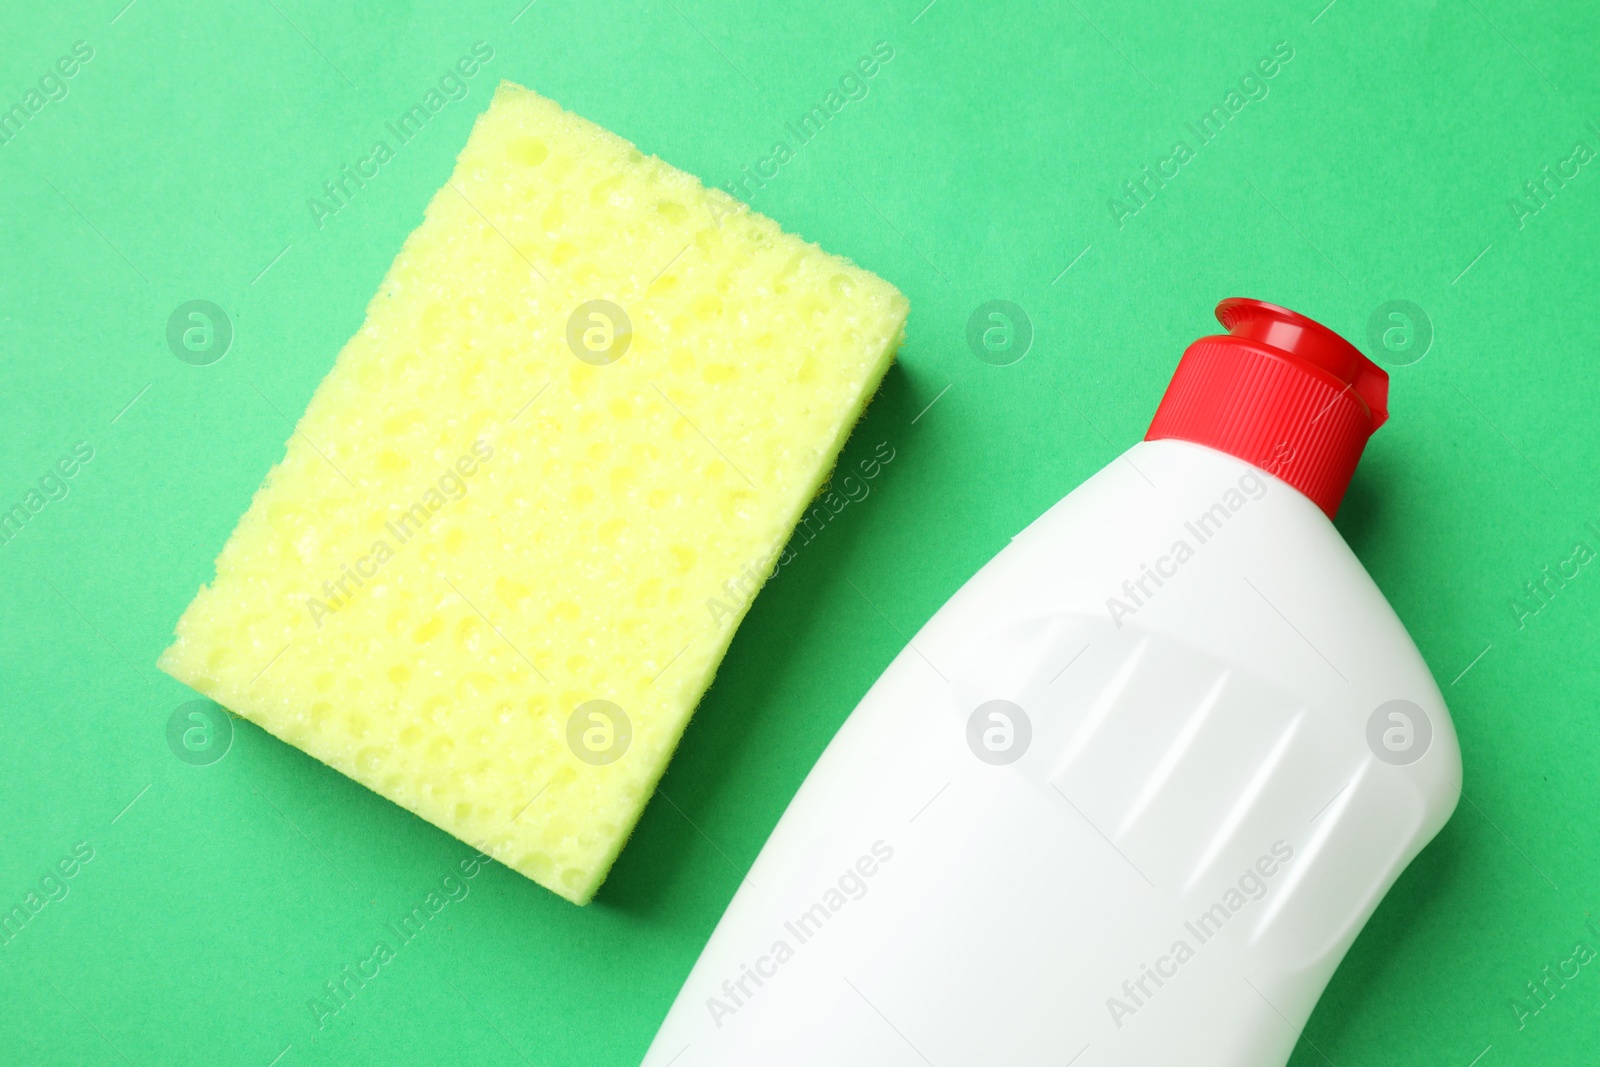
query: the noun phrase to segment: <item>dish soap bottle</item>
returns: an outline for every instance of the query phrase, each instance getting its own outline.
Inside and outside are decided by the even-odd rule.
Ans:
[[[1396,877],[1445,823],[1460,796],[1460,749],[1438,687],[1400,621],[1331,522],[1369,436],[1387,419],[1388,376],[1337,334],[1305,317],[1259,300],[1225,299],[1216,312],[1228,334],[1201,338],[1185,351],[1146,437],[1061,500],[976,574],[912,639],[841,728],[788,808],[704,950],[645,1059],[646,1067],[811,1067],[1149,1067],[1282,1067],[1335,967]]]

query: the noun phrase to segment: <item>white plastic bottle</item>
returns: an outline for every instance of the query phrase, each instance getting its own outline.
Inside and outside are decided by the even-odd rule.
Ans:
[[[1400,621],[1330,522],[1368,437],[1386,418],[1387,376],[1331,330],[1270,303],[1228,299],[1216,311],[1229,335],[1199,339],[1185,353],[1148,435],[1028,527],[927,623],[862,700],[796,795],[703,952],[646,1057],[646,1067],[1151,1067],[1281,1067],[1335,967],[1398,874],[1445,823],[1460,794],[1459,747],[1439,690]]]

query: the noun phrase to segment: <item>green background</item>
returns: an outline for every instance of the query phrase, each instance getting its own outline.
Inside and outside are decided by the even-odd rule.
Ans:
[[[95,856],[0,954],[0,1062],[23,1064],[636,1064],[737,883],[825,743],[909,634],[1019,529],[1142,434],[1177,357],[1225,295],[1256,295],[1316,316],[1391,363],[1393,420],[1373,440],[1337,524],[1408,625],[1452,706],[1464,751],[1466,794],[1450,824],[1398,883],[1334,979],[1296,1051],[1295,1065],[1590,1063],[1600,1016],[1600,967],[1586,967],[1520,1028],[1510,1000],[1574,948],[1600,902],[1600,760],[1595,747],[1599,577],[1585,568],[1521,624],[1510,603],[1580,539],[1600,549],[1596,464],[1600,161],[1519,220],[1509,201],[1583,143],[1600,150],[1600,17],[1588,3],[1529,7],[1504,0],[1014,4],[806,2],[498,3],[103,0],[9,6],[0,58],[0,107],[10,107],[81,39],[95,55],[0,151],[0,508],[17,503],[79,441],[95,455],[0,553],[0,906],[16,904],[81,841]],[[750,203],[790,229],[887,277],[911,298],[902,356],[845,452],[853,460],[887,440],[896,459],[757,599],[661,787],[595,904],[582,910],[494,865],[322,1029],[305,1004],[470,852],[464,845],[244,722],[220,762],[190,766],[168,748],[167,720],[192,694],[154,669],[155,658],[307,402],[501,77],[519,81],[717,185],[757,160],[879,40],[895,57]],[[320,229],[305,204],[479,40],[496,50],[483,73]],[[1295,54],[1215,140],[1119,227],[1107,200],[1161,158],[1280,41]],[[236,333],[226,357],[206,367],[179,361],[164,338],[173,309],[198,298],[224,307]],[[1021,361],[995,367],[968,348],[968,316],[991,298],[1020,304],[1035,334]],[[1368,319],[1391,299],[1422,308],[1432,344],[1374,348]]]

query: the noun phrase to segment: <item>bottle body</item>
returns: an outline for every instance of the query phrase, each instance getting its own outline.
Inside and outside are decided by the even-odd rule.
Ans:
[[[1185,440],[1141,441],[1028,527],[927,623],[862,700],[791,803],[698,962],[645,1060],[646,1067],[752,1064],[911,1065],[1130,1065],[1157,1062],[1282,1067],[1323,986],[1386,890],[1453,811],[1460,787],[1459,748],[1439,691],[1399,620],[1321,510],[1298,491],[1237,458]]]

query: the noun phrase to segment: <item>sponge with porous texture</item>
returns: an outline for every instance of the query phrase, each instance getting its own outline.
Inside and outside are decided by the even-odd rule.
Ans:
[[[908,309],[888,283],[779,229],[775,223],[537,94],[503,83],[367,310],[216,562],[216,576],[185,611],[160,665],[167,673],[574,902],[590,900],[631,830],[750,602],[894,356]]]

